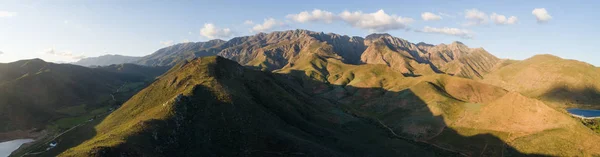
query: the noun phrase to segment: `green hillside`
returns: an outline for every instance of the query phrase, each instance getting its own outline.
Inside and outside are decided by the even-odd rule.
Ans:
[[[87,120],[86,115],[94,110],[104,108],[105,110],[112,105],[119,105],[145,85],[146,77],[142,76],[123,73],[116,73],[101,69],[93,69],[74,65],[49,63],[38,59],[13,62],[14,63],[0,64],[0,141],[27,137],[34,138],[52,131],[44,129],[66,129],[71,126],[73,122],[83,121]]]
[[[462,155],[469,156],[510,156],[533,155],[574,156],[600,154],[598,146],[592,143],[600,142],[600,137],[571,117],[548,106],[543,102],[494,86],[463,78],[439,74],[420,77],[405,77],[400,73],[384,65],[350,65],[336,59],[312,55],[305,56],[292,66],[272,73],[246,69],[234,62],[220,57],[208,57],[196,59],[176,66],[158,80],[136,95],[94,128],[90,139],[81,140],[81,144],[62,153],[61,156],[110,156],[121,154],[136,156],[191,156],[204,155],[227,156],[397,156],[415,155],[434,156]]]
[[[362,156],[375,155],[380,156],[403,155],[436,156],[451,156],[458,155],[424,143],[394,137],[393,133],[381,126],[378,122],[352,114],[335,104],[319,98],[308,95],[300,90],[284,76],[246,69],[234,62],[220,57],[205,57],[176,66],[157,81],[136,95],[94,128],[97,135],[78,146],[65,151],[61,156],[112,156],[118,154],[132,156],[314,156]]]
[[[40,156],[447,156],[600,156],[600,136],[565,111],[565,107],[597,108],[600,96],[599,68],[585,63],[542,54],[522,61],[499,59],[482,48],[470,48],[459,42],[435,45],[421,43],[415,44],[388,34],[373,34],[363,38],[303,30],[292,30],[232,38],[228,41],[216,40],[205,42],[179,44],[161,49],[135,63],[154,67],[148,67],[130,64],[115,65],[93,69],[114,75],[154,82],[149,85],[138,83],[118,87],[128,87],[130,93],[137,92],[134,87],[146,87],[109,115],[103,116],[57,138],[61,145],[46,152],[39,147]],[[12,80],[31,75],[17,72],[6,72],[0,80]],[[61,108],[58,113],[80,113],[88,105]],[[26,71],[41,71],[29,66],[40,64],[23,62],[16,65]],[[62,119],[60,124],[76,124],[77,119]],[[112,80],[88,74],[90,80]],[[41,107],[34,107],[30,112],[37,111]],[[20,151],[14,155],[24,154]]]

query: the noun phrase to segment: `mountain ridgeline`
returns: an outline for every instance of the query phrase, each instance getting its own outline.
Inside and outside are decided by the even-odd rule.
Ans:
[[[543,102],[499,87],[464,78],[440,74],[417,77],[408,77],[385,65],[375,64],[357,65],[347,64],[335,58],[322,58],[312,55],[302,59],[298,64],[274,72],[262,71],[246,68],[231,60],[215,56],[198,58],[178,64],[145,89],[141,91],[96,126],[94,130],[95,135],[64,151],[58,152],[60,156],[238,156],[507,156],[540,155],[574,156],[600,153],[600,146],[593,144],[600,141],[599,136],[568,115],[557,111]]]
[[[73,63],[72,64],[90,67],[91,66],[107,66],[115,64],[117,64],[132,63],[140,59],[142,57],[136,57],[117,55],[104,55],[104,56],[85,58]]]
[[[32,61],[22,61],[0,66],[0,86],[4,87],[25,80],[56,81],[56,85],[67,84],[64,93],[76,93],[81,90],[76,82],[95,81],[85,85],[95,87],[96,95],[110,95],[118,85],[127,82],[137,82],[129,91],[137,94],[121,96],[129,99],[113,112],[56,138],[60,142],[58,146],[37,155],[42,156],[532,156],[600,156],[600,136],[567,113],[564,108],[575,107],[600,109],[600,68],[585,63],[547,55],[540,55],[521,61],[499,59],[481,48],[470,48],[460,42],[435,45],[420,43],[415,44],[388,34],[372,34],[362,38],[302,30],[292,30],[232,38],[228,41],[218,40],[182,43],[163,48],[130,64],[121,64],[92,68]],[[39,113],[58,118],[80,101],[55,101],[68,103],[58,111],[51,110],[42,103]],[[31,125],[3,128],[7,130],[26,129],[40,126],[48,121],[32,120]],[[29,107],[22,110],[36,111],[28,114],[37,114],[40,107],[21,105],[15,101],[3,107]],[[44,77],[50,71],[57,73],[87,74],[85,76],[55,75]],[[64,95],[54,97],[75,97],[79,100],[101,101],[93,98]],[[75,70],[48,70],[44,68],[57,66]],[[16,117],[7,122],[14,123],[25,118]],[[9,71],[3,69],[21,69]]]
[[[294,30],[290,31],[274,32],[269,34],[261,33],[251,36],[237,37],[228,41],[218,40],[212,40],[207,42],[183,43],[161,49],[154,53],[140,59],[135,63],[152,66],[174,66],[178,61],[188,60],[198,57],[218,55],[235,61],[243,65],[271,71],[296,64],[304,56],[316,52],[320,57],[335,58],[349,64],[384,64],[406,75],[416,76],[439,73],[444,73],[469,78],[480,78],[501,63],[502,61],[481,48],[469,48],[458,41],[448,45],[442,44],[438,45],[418,44],[411,43],[403,39],[397,38],[387,34],[372,34],[365,38],[348,36],[329,33],[315,32],[304,30]]]

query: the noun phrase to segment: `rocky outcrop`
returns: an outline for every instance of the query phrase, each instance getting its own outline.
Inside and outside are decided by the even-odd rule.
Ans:
[[[228,41],[212,40],[207,42],[189,43],[180,44],[162,49],[142,59],[137,63],[148,65],[175,65],[177,62],[203,56],[218,55],[235,61],[243,65],[269,71],[277,70],[287,66],[292,66],[297,63],[303,58],[312,58],[302,56],[311,56],[315,54],[321,58],[334,58],[348,64],[384,64],[408,76],[417,76],[444,73],[469,78],[480,78],[491,70],[500,60],[482,49],[473,49],[459,42],[454,42],[448,45],[443,44],[437,45],[422,43],[415,44],[403,39],[386,34],[372,34],[365,37],[353,37],[331,33],[316,32],[298,29],[294,30],[268,33],[261,33],[251,36],[237,37]]]

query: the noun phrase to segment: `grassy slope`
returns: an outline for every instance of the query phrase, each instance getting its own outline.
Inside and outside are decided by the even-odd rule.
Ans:
[[[485,78],[482,82],[502,87],[509,90],[519,92],[527,96],[539,99],[550,103],[556,106],[561,107],[600,108],[600,74],[598,68],[586,63],[573,60],[568,60],[549,55],[538,55],[531,58],[505,66],[485,76]]]
[[[504,89],[470,80],[443,75],[431,75],[417,78],[405,77],[382,65],[348,65],[332,59],[327,60],[317,58],[311,61],[281,70],[276,72],[291,74],[304,80],[317,80],[323,83],[303,86],[308,90],[323,97],[348,106],[355,111],[380,120],[395,130],[399,134],[412,138],[424,140],[451,148],[461,150],[472,155],[478,154],[497,155],[508,153],[501,150],[508,145],[520,152],[529,154],[566,155],[599,154],[600,148],[593,145],[591,141],[600,141],[599,137],[566,114],[549,107],[544,103]],[[552,130],[570,130],[558,134]],[[560,145],[570,145],[579,149],[571,149]],[[491,140],[490,149],[486,146]]]
[[[0,117],[2,125],[0,125],[0,132],[16,130],[27,130],[33,128],[42,128],[47,121],[70,115],[64,111],[72,111],[81,112],[82,108],[75,110],[70,110],[77,106],[86,105],[83,110],[92,110],[98,107],[97,105],[111,100],[110,94],[117,88],[128,81],[132,82],[141,80],[142,78],[125,75],[121,75],[100,70],[96,70],[78,66],[47,63],[40,60],[29,60],[0,65],[0,74],[2,74],[2,78],[0,78]]]
[[[447,156],[453,154],[423,143],[394,138],[387,129],[383,128],[375,122],[350,114],[325,100],[307,95],[286,77],[262,72],[244,69],[236,63],[220,57],[204,57],[175,67],[153,84],[140,92],[96,127],[96,136],[80,145],[65,152],[61,156],[98,156],[121,154],[151,156],[192,156],[205,155],[230,156],[357,156],[374,155],[381,156],[398,155],[438,155]]]
[[[116,106],[128,99],[164,70],[159,68],[141,67],[136,65],[130,66],[118,66],[95,68],[89,68],[73,65],[48,63],[38,59],[21,61],[5,64],[0,64],[0,141],[21,138],[35,138],[45,145],[46,139],[79,124],[85,122],[89,119],[106,112],[110,106]]]

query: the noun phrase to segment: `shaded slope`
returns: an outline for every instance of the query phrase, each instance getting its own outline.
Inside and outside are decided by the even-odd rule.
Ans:
[[[155,78],[163,74],[171,68],[164,66],[156,66],[152,67],[133,64],[113,64],[113,65],[98,67],[96,68],[103,70],[116,73],[131,75],[145,78],[153,80]]]
[[[572,118],[568,114],[557,111],[538,100],[526,97],[518,93],[507,91],[499,87],[477,82],[473,80],[444,75],[431,75],[417,78],[405,77],[383,65],[348,65],[332,59],[325,60],[317,58],[310,63],[282,69],[276,72],[289,74],[300,80],[305,91],[341,104],[352,109],[355,113],[377,119],[387,126],[397,134],[403,137],[426,141],[447,148],[457,150],[472,156],[499,156],[509,153],[517,153],[568,156],[575,156],[585,154],[600,154],[600,148],[590,143],[594,141],[600,141],[599,137]],[[570,130],[559,135],[554,130]],[[568,145],[579,148],[563,147],[560,145]],[[512,145],[516,151],[509,151]],[[536,139],[531,141],[521,139]]]
[[[82,156],[110,156],[120,154],[139,156],[197,156],[201,155],[230,156],[367,156],[371,155],[382,156],[400,155],[407,156],[448,156],[457,155],[423,143],[394,138],[387,129],[381,126],[376,122],[350,114],[326,100],[308,95],[286,77],[243,68],[236,63],[220,57],[205,57],[176,66],[152,85],[140,92],[96,127],[97,135],[93,138],[74,148],[68,150],[60,155],[67,156],[75,155]]]
[[[114,103],[111,94],[121,86],[128,82],[140,82],[146,79],[143,77],[132,75],[114,73],[98,69],[92,69],[74,65],[66,64],[58,64],[48,63],[38,59],[26,60],[4,64],[0,64],[0,140],[5,140],[18,138],[32,129],[44,129],[48,122],[55,120],[59,118],[69,117],[75,114],[79,114],[81,110],[91,110]],[[124,95],[125,99],[128,97]]]

